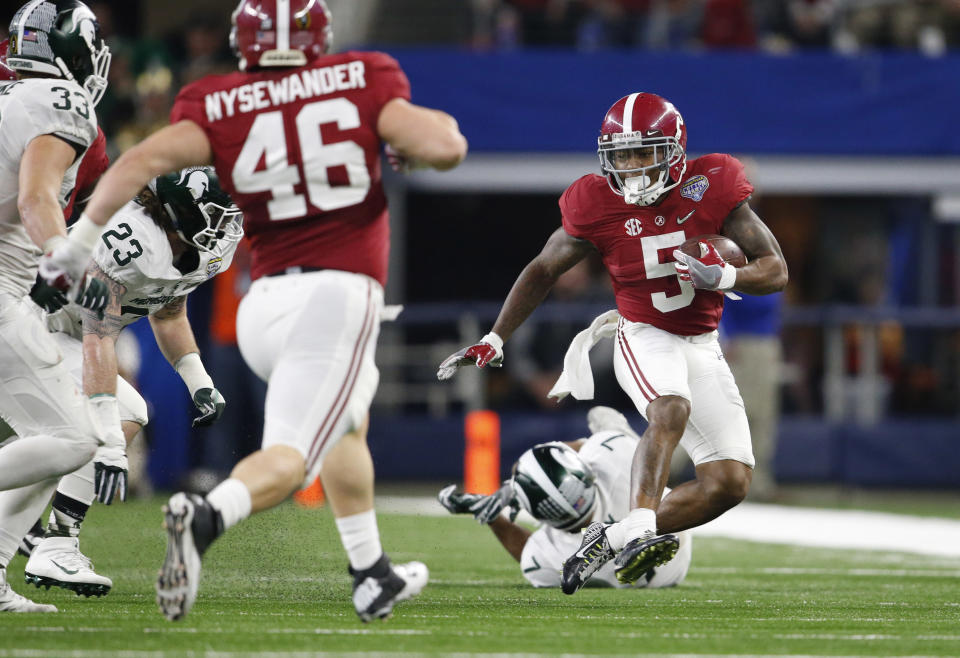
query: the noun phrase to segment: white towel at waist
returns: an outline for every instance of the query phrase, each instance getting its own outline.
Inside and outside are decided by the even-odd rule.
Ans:
[[[601,339],[615,334],[620,315],[617,310],[610,310],[595,318],[588,328],[578,333],[572,341],[565,355],[563,371],[547,397],[561,400],[569,394],[580,400],[592,400],[594,395],[594,382],[588,353]]]

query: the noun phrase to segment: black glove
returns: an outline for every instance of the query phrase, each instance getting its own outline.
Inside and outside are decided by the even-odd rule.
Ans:
[[[69,303],[69,301],[65,293],[57,288],[48,285],[39,275],[29,293],[32,300],[39,306],[49,313],[54,313]]]
[[[456,485],[450,485],[439,492],[438,499],[441,505],[450,512],[454,514],[471,513],[479,523],[488,524],[494,521],[505,507],[509,507],[511,511],[509,517],[510,521],[514,521],[519,511],[519,506],[516,502],[511,482],[507,481],[495,492],[489,495],[465,493],[456,491]]]
[[[192,427],[206,427],[211,425],[221,417],[225,409],[226,404],[225,400],[216,388],[201,388],[196,391],[193,397],[193,401],[200,414],[202,414],[193,419]]]
[[[88,276],[85,281],[80,290],[75,301],[80,306],[97,314],[98,319],[103,319],[104,315],[104,310],[109,300],[109,291],[105,282],[97,278]]]

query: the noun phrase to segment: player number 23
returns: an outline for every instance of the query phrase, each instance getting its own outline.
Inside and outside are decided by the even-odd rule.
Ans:
[[[363,148],[353,141],[341,141],[328,144],[323,143],[320,125],[334,122],[340,130],[360,128],[360,117],[356,105],[343,97],[306,104],[296,115],[296,135],[310,204],[323,211],[330,211],[361,203],[366,196],[371,183]],[[238,192],[249,194],[269,191],[273,198],[266,205],[271,220],[281,220],[302,217],[307,214],[307,204],[303,194],[295,193],[294,186],[302,181],[297,165],[290,163],[282,111],[273,111],[257,115],[232,171],[233,182]],[[333,187],[328,180],[328,168],[337,166],[345,167],[349,184]]]
[[[646,236],[641,239],[641,244],[647,280],[663,277],[672,277],[677,275],[673,262],[660,263],[660,250],[676,247],[683,243],[686,239],[683,231],[675,231],[666,234]],[[656,292],[651,294],[652,305],[658,310],[664,313],[680,309],[690,305],[694,299],[695,291],[691,283],[677,279],[680,287],[680,293],[675,295],[668,295],[664,292]]]

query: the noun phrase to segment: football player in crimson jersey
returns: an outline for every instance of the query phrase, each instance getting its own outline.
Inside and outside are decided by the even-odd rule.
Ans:
[[[233,15],[232,45],[239,60],[240,72],[203,78],[185,87],[176,98],[169,125],[125,153],[102,178],[81,220],[100,226],[152,176],[191,165],[213,164],[225,189],[243,210],[252,253],[252,285],[238,312],[238,343],[248,365],[268,383],[262,449],[245,459],[205,498],[175,493],[164,511],[169,545],[157,584],[158,604],[167,619],[182,619],[196,600],[201,556],[215,538],[251,514],[275,506],[320,474],[354,575],[353,605],[363,622],[389,615],[394,604],[417,594],[427,581],[426,567],[418,562],[393,566],[381,547],[373,506],[373,466],[366,442],[367,412],[379,379],[373,353],[381,319],[389,242],[386,201],[381,182],[380,151],[384,142],[396,167],[427,166],[442,170],[453,168],[465,157],[467,144],[451,115],[409,103],[409,83],[396,62],[384,53],[369,52],[327,53],[331,43],[330,16],[321,0],[242,0]]]
[[[784,289],[788,270],[775,238],[747,203],[753,190],[739,161],[723,153],[686,160],[687,127],[675,106],[655,94],[633,93],[618,100],[606,113],[597,143],[602,175],[587,175],[574,182],[559,198],[563,224],[549,238],[540,254],[527,265],[513,286],[490,333],[442,362],[437,378],[448,379],[464,364],[501,365],[504,342],[541,302],[559,275],[596,249],[611,276],[618,309],[600,316],[567,353],[564,372],[550,396],[592,399],[592,375],[573,366],[601,336],[617,334],[614,361],[617,380],[649,424],[635,452],[631,480],[635,498],[632,511],[618,523],[589,525],[579,550],[565,561],[562,588],[570,595],[609,560],[616,558],[618,580],[633,583],[649,568],[670,561],[679,546],[674,532],[704,524],[742,501],[749,487],[754,463],[744,405],[717,341],[717,329],[726,291],[737,290],[758,296]],[[694,259],[676,249],[690,237],[721,233],[739,244],[749,261],[739,269],[724,261],[712,244],[701,242],[702,256]],[[677,487],[661,501],[674,449],[682,444],[696,466],[696,478]]]

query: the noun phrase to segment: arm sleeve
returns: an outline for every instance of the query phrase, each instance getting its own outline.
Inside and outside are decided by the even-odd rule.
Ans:
[[[738,159],[730,155],[720,154],[722,170],[723,193],[717,202],[722,203],[720,227],[722,230],[722,223],[730,212],[753,194],[754,187],[747,178],[744,166]]]
[[[12,125],[18,126],[17,133],[24,148],[35,138],[42,135],[54,135],[71,144],[81,154],[89,148],[97,136],[97,124],[96,117],[87,95],[76,85],[58,80],[32,87],[26,101],[11,105],[7,111],[14,115],[5,114],[4,119]],[[63,105],[66,109],[60,109],[57,105]]]
[[[376,106],[380,108],[394,98],[402,98],[409,101],[411,97],[410,83],[396,60],[390,56],[380,52],[372,52],[367,54],[365,64],[367,69],[366,84],[373,92],[373,96]]]
[[[579,180],[568,187],[561,196],[558,203],[561,212],[563,229],[571,236],[580,239],[587,239],[585,228],[586,220],[583,211],[584,207],[583,196],[580,192]]]

